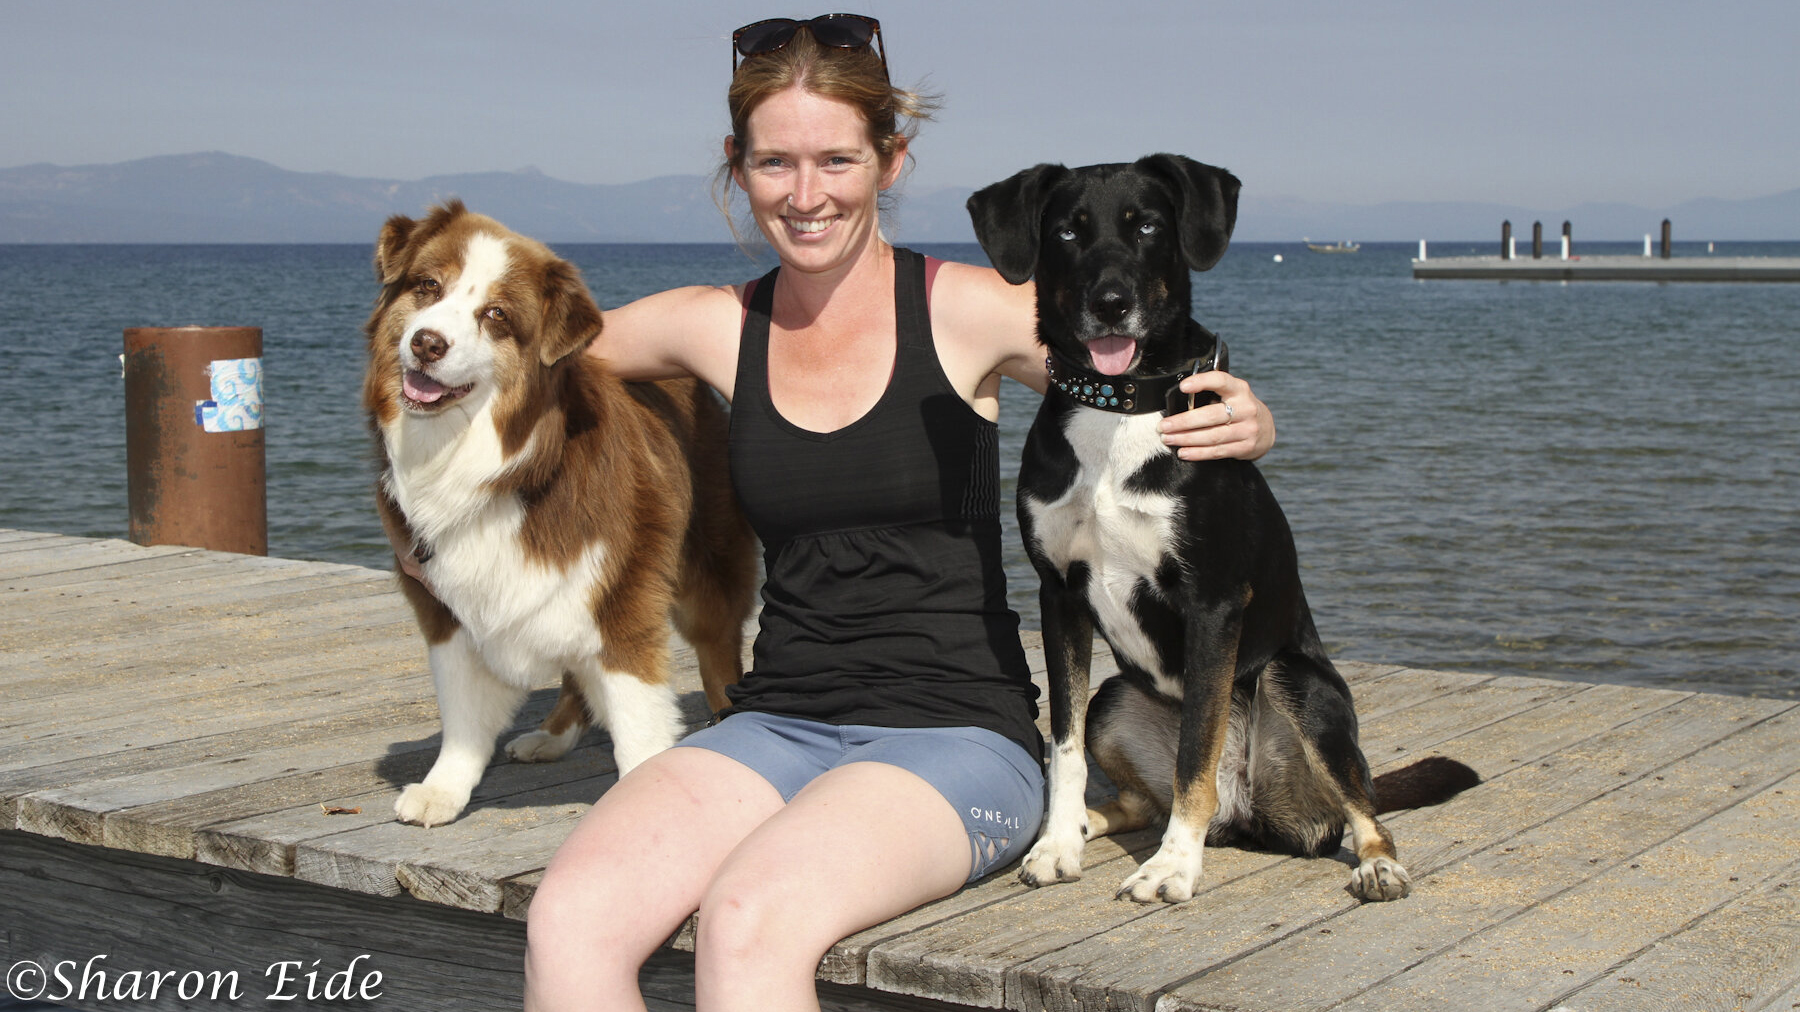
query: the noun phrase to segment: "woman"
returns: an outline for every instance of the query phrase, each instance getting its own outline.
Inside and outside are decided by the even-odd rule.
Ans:
[[[698,376],[732,401],[733,482],[765,545],[767,578],[754,663],[723,720],[642,764],[604,794],[553,858],[530,909],[526,1009],[641,1009],[639,966],[697,909],[695,978],[700,1009],[816,1009],[815,967],[836,940],[941,896],[1019,855],[1033,841],[1043,801],[1034,701],[1000,567],[995,424],[1002,375],[1042,391],[1046,383],[1031,286],[1012,287],[990,269],[925,261],[882,240],[877,199],[900,175],[920,98],[891,86],[874,21],[838,14],[805,22],[764,22],[739,30],[725,162],[780,266],[757,283],[667,291],[611,311],[591,351],[628,379]],[[1275,438],[1266,410],[1240,379],[1214,372],[1185,380],[1183,389],[1217,391],[1233,407],[1206,406],[1169,419],[1167,441],[1186,459],[1260,456]]]

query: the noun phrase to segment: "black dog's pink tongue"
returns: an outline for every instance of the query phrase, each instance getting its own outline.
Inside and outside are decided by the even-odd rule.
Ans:
[[[420,403],[432,403],[444,396],[447,388],[426,374],[416,370],[406,370],[403,375],[403,389],[407,398]]]
[[[1095,371],[1108,375],[1117,375],[1126,371],[1130,366],[1135,356],[1137,342],[1133,338],[1116,335],[1110,335],[1087,342],[1087,346]]]

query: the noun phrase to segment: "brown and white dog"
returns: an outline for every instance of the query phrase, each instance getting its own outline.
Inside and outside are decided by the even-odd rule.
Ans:
[[[585,725],[583,705],[610,733],[620,774],[676,741],[683,724],[669,680],[669,620],[694,645],[708,702],[716,710],[726,705],[724,689],[741,675],[741,629],[752,605],[754,540],[728,484],[724,409],[713,394],[693,380],[625,384],[583,351],[601,327],[601,315],[575,268],[548,249],[451,200],[420,221],[392,216],[380,232],[374,263],[383,289],[366,327],[370,357],[363,398],[378,440],[380,517],[394,540],[412,545],[427,580],[399,577],[427,642],[443,730],[439,756],[423,782],[406,786],[395,806],[400,820],[431,826],[459,816],[528,688],[562,676],[564,693],[541,728],[512,740],[507,749],[516,760],[550,761],[569,751]]]

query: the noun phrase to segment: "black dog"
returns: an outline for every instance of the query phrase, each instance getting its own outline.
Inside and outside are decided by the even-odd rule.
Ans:
[[[1235,224],[1239,181],[1228,172],[1175,155],[1152,155],[1136,162],[1071,169],[1043,164],[979,191],[967,202],[978,238],[998,271],[1016,285],[1035,275],[1039,337],[1048,347],[1051,384],[1028,437],[1018,481],[1017,509],[1025,545],[1039,576],[1052,717],[1049,808],[1043,832],[1021,867],[1021,879],[1032,885],[1078,878],[1084,839],[1145,826],[1163,811],[1171,815],[1159,852],[1123,882],[1118,894],[1142,902],[1188,900],[1200,876],[1204,844],[1233,842],[1312,857],[1335,853],[1348,821],[1357,863],[1348,888],[1363,900],[1399,899],[1411,886],[1378,813],[1349,689],[1324,652],[1302,591],[1290,528],[1257,467],[1245,461],[1183,462],[1159,440],[1157,416],[1193,406],[1175,387],[1184,375],[1225,364],[1223,344],[1190,317],[1190,270],[1207,271],[1223,256]],[[1444,800],[1479,779],[1463,764],[1439,758],[1381,778],[1386,810]],[[1085,809],[1084,713],[1087,746],[1121,793],[1099,812]],[[1096,622],[1121,668],[1088,703],[1090,649]]]

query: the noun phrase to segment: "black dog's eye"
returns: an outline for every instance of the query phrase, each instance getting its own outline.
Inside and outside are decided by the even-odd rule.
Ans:
[[[1158,226],[1152,223],[1143,223],[1138,229],[1139,233],[1146,236],[1154,234],[1158,231]]]
[[[1065,242],[1072,241],[1077,237],[1074,229],[1061,229],[1057,234],[1059,239]]]

